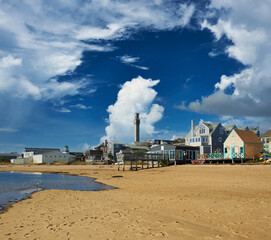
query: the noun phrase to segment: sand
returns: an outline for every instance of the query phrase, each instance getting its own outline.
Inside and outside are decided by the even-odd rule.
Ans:
[[[14,204],[5,212],[0,215],[0,239],[119,239],[236,239],[271,239],[271,166],[261,165],[181,165],[138,171],[117,171],[116,166],[0,166],[0,171],[12,171],[61,172],[98,178],[96,180],[119,188],[117,189],[93,192],[62,190],[49,190],[33,193],[30,198]]]

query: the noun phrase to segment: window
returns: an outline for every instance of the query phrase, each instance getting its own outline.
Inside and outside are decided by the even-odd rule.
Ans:
[[[222,142],[222,138],[220,136],[218,139],[218,142],[222,143],[220,142]]]
[[[240,147],[240,153],[242,154],[244,151],[243,147]]]
[[[224,132],[224,131],[223,127],[220,127],[220,134],[223,134]]]
[[[200,138],[198,138],[198,142],[200,142]]]
[[[169,159],[174,160],[175,158],[175,154],[174,150],[171,150],[170,153]]]
[[[199,129],[200,134],[204,134],[205,132],[205,128],[204,127],[200,127],[200,131]]]
[[[193,150],[191,156],[192,154],[192,160],[195,160],[196,158],[195,150],[194,152]]]
[[[225,147],[224,150],[225,154],[227,154],[227,147]]]

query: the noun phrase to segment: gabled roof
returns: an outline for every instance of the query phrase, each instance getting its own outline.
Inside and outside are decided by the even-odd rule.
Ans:
[[[261,138],[267,137],[271,137],[271,130],[266,131],[263,135],[262,133]]]
[[[234,124],[230,124],[232,125],[226,125],[224,126],[225,130],[226,131],[230,131],[234,128],[236,128],[236,125]]]
[[[234,129],[234,130],[242,140],[245,143],[261,143],[262,145],[262,142],[253,131],[242,130],[238,129]]]
[[[249,130],[249,127],[247,126],[241,126],[243,127],[238,127],[239,130],[246,130],[248,128]]]
[[[219,123],[208,123],[204,122],[202,123],[210,129],[210,135],[214,129],[215,131],[215,128],[221,123],[217,122]]]
[[[199,124],[200,125],[195,126],[195,132],[201,124],[203,124],[207,127],[208,127],[210,131],[209,130],[210,134],[209,132],[210,135],[216,128],[220,123],[219,122],[217,123],[211,123],[203,122]],[[189,138],[191,135],[191,129],[186,136],[185,138]]]

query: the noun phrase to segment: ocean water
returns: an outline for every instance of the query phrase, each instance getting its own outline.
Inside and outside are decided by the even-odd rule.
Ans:
[[[29,195],[34,192],[43,190],[54,189],[61,189],[83,191],[98,191],[103,190],[114,189],[114,187],[110,186],[97,182],[93,181],[93,178],[75,176],[56,174],[28,173],[7,172],[0,172],[0,210],[3,210],[8,204],[24,199]]]

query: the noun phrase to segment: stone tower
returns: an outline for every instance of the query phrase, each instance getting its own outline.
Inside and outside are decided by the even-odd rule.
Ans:
[[[140,124],[139,113],[135,113],[134,126],[135,133],[134,136],[134,142],[138,142],[140,141],[139,137],[140,139]]]

